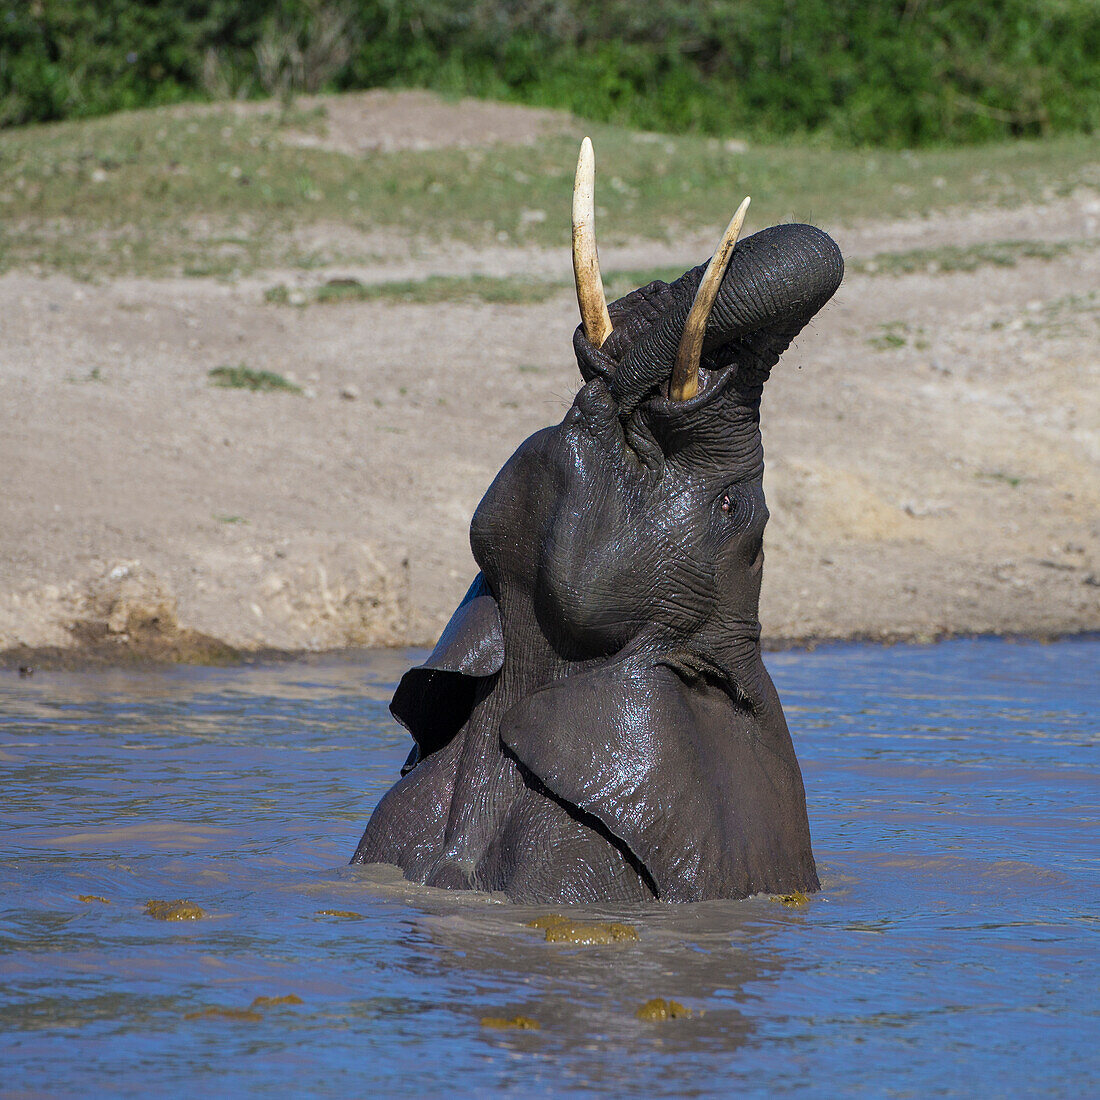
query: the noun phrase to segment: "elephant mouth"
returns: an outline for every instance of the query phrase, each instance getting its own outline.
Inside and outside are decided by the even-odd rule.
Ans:
[[[698,412],[720,398],[729,388],[737,373],[738,365],[734,362],[724,366],[706,367],[699,363],[694,370],[694,395],[686,397],[674,397],[675,375],[671,376],[667,386],[658,387],[649,398],[642,402],[649,413],[665,419],[670,418],[688,417]]]

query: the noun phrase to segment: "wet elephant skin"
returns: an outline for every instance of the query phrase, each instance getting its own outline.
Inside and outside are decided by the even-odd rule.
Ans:
[[[838,248],[827,235],[808,225],[784,225],[762,231],[738,243],[708,321],[697,396],[679,403],[665,396],[676,350],[703,268],[694,268],[672,284],[653,283],[610,305],[613,333],[597,348],[579,327],[573,343],[584,383],[563,421],[527,439],[499,472],[474,514],[470,541],[480,572],[427,661],[404,675],[390,707],[416,741],[402,776],[376,807],[352,861],[394,863],[412,880],[436,886],[498,891],[519,902],[686,901],[818,888],[801,775],[778,697],[761,660],[758,613],[766,520],[759,410],[765,381],[790,342],[837,289],[844,269]]]

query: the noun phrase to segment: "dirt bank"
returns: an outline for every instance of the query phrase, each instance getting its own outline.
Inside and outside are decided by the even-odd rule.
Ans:
[[[5,523],[0,530],[0,647],[30,661],[41,647],[153,648],[158,653],[213,660],[233,649],[301,649],[418,644],[432,640],[474,573],[466,536],[470,514],[495,472],[525,435],[561,417],[579,383],[569,347],[576,308],[567,290],[536,304],[350,302],[295,308],[263,301],[278,273],[228,284],[207,279],[78,281],[16,272],[0,278]],[[1067,199],[1019,210],[954,212],[944,220],[830,227],[851,260],[895,249],[1026,239],[1073,242],[1066,253],[956,272],[850,273],[835,300],[783,359],[765,395],[764,426],[770,511],[762,618],[770,641],[844,637],[923,638],[946,632],[1052,633],[1100,629],[1100,197],[1083,190]],[[437,253],[354,271],[366,280],[444,273],[537,271],[567,277],[568,255],[504,248],[478,253],[441,245]],[[297,381],[302,394],[225,389],[210,385],[209,370],[243,363]],[[707,246],[639,242],[605,254],[605,265],[698,263]],[[344,269],[294,276],[317,285]]]

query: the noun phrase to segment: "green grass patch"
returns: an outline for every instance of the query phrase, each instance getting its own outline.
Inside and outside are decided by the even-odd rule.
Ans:
[[[469,276],[430,276],[423,279],[364,283],[352,278],[337,278],[311,289],[292,289],[281,283],[265,290],[264,298],[268,303],[301,307],[316,303],[336,303],[350,301],[385,301],[422,304],[462,301],[477,301],[498,304],[529,304],[541,302],[573,288],[569,282],[531,277],[473,275]],[[971,272],[985,266],[1013,267],[1021,259],[1055,260],[1084,245],[1076,242],[1012,240],[1006,241],[878,253],[870,258],[857,258],[846,261],[847,271],[869,275],[905,275],[919,272],[936,273]],[[685,272],[680,267],[658,266],[645,268],[604,271],[603,276],[608,300],[614,300],[656,280],[672,282]],[[881,349],[905,345],[907,340],[894,333],[875,337],[872,343]]]
[[[541,302],[560,292],[567,285],[558,281],[473,275],[469,276],[432,276],[418,280],[404,280],[365,284],[357,280],[347,278],[333,279],[311,290],[292,290],[281,284],[268,289],[264,296],[268,303],[302,306],[312,303],[336,303],[352,301],[386,301],[421,304],[471,300],[500,304],[529,304]]]
[[[884,323],[878,326],[879,331],[867,341],[872,347],[879,351],[885,351],[894,350],[911,345],[917,350],[925,350],[929,347],[923,328],[912,329],[906,322],[894,321]]]
[[[877,350],[888,350],[903,347],[907,344],[906,338],[893,331],[886,331],[871,338],[868,342]]]
[[[978,479],[995,481],[1004,483],[1016,489],[1022,483],[1023,478],[1019,476],[1011,475],[1003,471],[997,470],[995,471],[980,471],[975,475]]]
[[[99,367],[92,367],[84,377],[67,376],[65,381],[71,384],[100,383],[107,381],[103,376]]]
[[[300,307],[318,303],[337,303],[351,301],[385,301],[420,304],[433,304],[466,300],[498,304],[535,304],[573,289],[572,282],[532,277],[471,275],[467,276],[430,276],[423,279],[365,283],[349,278],[333,279],[317,287],[308,289],[292,289],[281,283],[264,291],[264,299],[267,303]],[[683,274],[683,269],[670,267],[605,272],[604,285],[609,300],[614,300],[641,286],[658,279],[671,282]]]
[[[300,395],[303,391],[301,387],[275,372],[251,369],[242,363],[236,367],[220,366],[209,371],[208,376],[214,386],[222,388],[244,389],[256,392],[286,392]]]
[[[970,272],[986,266],[1014,267],[1022,259],[1053,260],[1066,255],[1076,246],[1072,241],[1006,240],[997,242],[984,242],[969,246],[944,246],[933,248],[879,253],[868,259],[856,259],[847,261],[848,271],[869,274],[903,275],[918,272],[938,273]]]
[[[600,240],[606,244],[634,239],[670,240],[686,230],[720,229],[745,193],[754,196],[748,231],[789,219],[832,223],[926,214],[949,207],[988,204],[1009,206],[1068,194],[1080,186],[1100,186],[1100,155],[1095,139],[1075,136],[919,153],[825,149],[804,144],[761,146],[740,151],[715,138],[642,134],[603,125],[582,125],[529,146],[372,153],[357,157],[289,144],[277,112],[238,117],[228,107],[179,111],[143,111],[2,132],[0,141],[0,271],[18,267],[57,270],[88,278],[121,274],[231,276],[276,267],[303,269],[380,259],[378,230],[424,246],[442,240],[568,248],[572,178],[579,138],[590,130],[599,158],[597,197]],[[391,284],[390,294],[455,296],[454,284],[420,282],[403,290]],[[463,291],[481,300],[515,300],[512,279],[495,299],[498,281],[491,280]]]
[[[1090,291],[1084,294],[1067,295],[1046,302],[1023,323],[1027,331],[1053,338],[1091,333],[1100,319],[1100,292]]]

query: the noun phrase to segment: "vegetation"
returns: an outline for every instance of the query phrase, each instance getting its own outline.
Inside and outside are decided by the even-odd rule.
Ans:
[[[365,284],[353,278],[335,278],[313,288],[292,289],[282,282],[265,290],[264,299],[271,304],[304,307],[308,305],[354,301],[380,301],[422,304],[461,301],[473,301],[518,305],[542,302],[557,294],[574,292],[572,281],[524,276],[455,275],[384,281]],[[1020,259],[1054,260],[1076,248],[1093,247],[1083,242],[1027,240],[1006,241],[878,253],[870,258],[852,258],[845,264],[849,272],[871,275],[895,275],[915,273],[943,274],[974,271],[986,266],[1014,267]],[[610,301],[654,280],[673,281],[683,273],[681,267],[657,267],[604,271],[604,285]],[[906,345],[907,339],[894,330],[906,327],[899,322],[885,326],[885,331],[870,341],[879,351]],[[539,367],[520,365],[519,371],[538,372]]]
[[[382,259],[379,230],[413,243],[450,239],[476,244],[568,246],[570,191],[581,125],[530,146],[385,152],[356,157],[293,143],[287,137],[323,123],[323,107],[299,112],[257,107],[244,112],[224,106],[129,112],[89,121],[25,127],[2,135],[0,150],[0,272],[15,267],[65,271],[88,279],[121,274],[230,276],[260,269],[302,269]],[[600,243],[642,238],[675,239],[684,229],[721,228],[744,193],[754,196],[749,229],[790,219],[829,223],[932,213],[947,207],[979,203],[1012,206],[1100,185],[1100,164],[1095,141],[1083,135],[918,152],[839,150],[781,145],[748,148],[697,135],[666,137],[598,126],[591,129],[603,165],[615,167],[598,178]],[[424,295],[463,296],[499,301],[543,293],[536,284],[510,280],[507,289],[492,281],[440,282],[384,291],[425,301]],[[611,289],[617,294],[642,280],[627,272],[618,282],[609,270]],[[337,226],[339,233],[310,234],[310,226]],[[332,289],[332,295],[376,292]]]
[[[470,276],[430,276],[422,279],[398,280],[366,284],[352,278],[331,279],[325,283],[308,291],[292,291],[282,283],[265,291],[265,300],[272,303],[302,306],[311,303],[326,303],[381,300],[422,304],[432,304],[445,301],[470,300],[501,304],[529,304],[545,301],[565,286],[560,282],[520,277]]]
[[[302,393],[301,387],[277,373],[264,370],[255,370],[243,364],[234,367],[223,366],[209,370],[208,375],[213,385],[223,388],[246,389],[252,391]],[[237,522],[240,517],[231,517],[224,522]]]
[[[925,0],[680,0],[611,0],[595,5],[576,0],[481,0],[459,5],[442,0],[187,0],[0,0],[0,125],[74,117],[190,99],[383,86],[419,86],[565,108],[583,117],[651,130],[768,136],[815,134],[836,145],[913,147],[1094,130],[1100,127],[1100,6],[1093,0],[956,0],[946,4]]]
[[[1075,243],[1067,241],[1010,240],[994,242],[984,242],[968,246],[944,246],[933,248],[880,253],[869,259],[851,261],[847,270],[871,274],[908,274],[920,271],[932,273],[969,272],[985,266],[1013,267],[1021,259],[1055,259],[1071,251]]]
[[[910,327],[906,322],[897,321],[880,324],[876,335],[868,339],[868,343],[878,351],[885,351],[894,350],[907,346],[912,335]],[[923,329],[918,329],[913,345],[918,350],[925,350],[929,346],[923,334]]]

